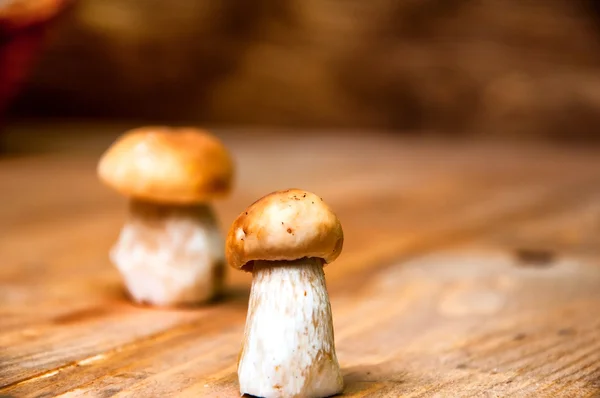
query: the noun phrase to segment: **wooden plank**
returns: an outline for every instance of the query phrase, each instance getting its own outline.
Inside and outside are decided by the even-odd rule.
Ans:
[[[19,188],[24,180],[39,182],[45,192],[53,190],[47,176],[55,175],[56,185],[69,194],[40,195],[37,202],[33,190],[14,196],[0,219],[8,222],[10,234],[0,239],[0,249],[8,266],[0,267],[3,305],[0,309],[1,383],[6,387],[2,392],[23,396],[58,393],[112,395],[117,383],[125,394],[170,393],[181,388],[195,394],[220,393],[234,387],[231,367],[239,345],[239,334],[244,321],[249,275],[230,273],[231,296],[215,307],[184,311],[159,311],[133,307],[123,297],[118,276],[106,261],[106,251],[114,239],[123,217],[122,202],[98,185],[93,174],[94,158],[75,159],[50,157],[0,162],[0,181],[8,181],[12,189]],[[394,319],[403,319],[411,309],[380,311],[391,292],[369,291],[371,275],[385,274],[399,267],[394,259],[412,256],[520,224],[526,220],[554,213],[595,195],[599,176],[596,159],[585,153],[575,156],[551,150],[514,150],[483,146],[468,147],[458,154],[446,145],[397,141],[348,140],[339,150],[339,142],[327,136],[289,142],[279,139],[266,147],[234,137],[230,145],[237,151],[242,177],[235,197],[217,206],[225,225],[259,195],[293,180],[295,186],[307,187],[326,197],[342,218],[348,238],[343,257],[326,271],[336,320],[336,335],[344,352],[344,341],[355,339],[358,345],[374,345],[372,327],[354,321],[354,316],[379,313],[372,323],[389,331],[388,340],[399,331]],[[347,387],[358,396],[374,389],[392,394],[397,384],[381,377],[377,383],[358,379]],[[358,366],[376,355],[366,351],[349,358],[344,366]],[[411,306],[426,299],[418,287],[408,287]],[[59,170],[72,167],[63,179]],[[80,189],[67,191],[70,181]],[[30,217],[17,215],[34,209]],[[335,179],[323,179],[323,170]],[[265,169],[269,170],[269,179],[264,178]],[[355,298],[354,292],[365,291]]]
[[[350,396],[359,396],[482,396],[483,391],[502,396],[582,396],[595,392],[600,369],[598,340],[600,321],[590,315],[600,304],[600,269],[597,265],[597,249],[588,260],[580,260],[573,252],[563,257],[557,254],[545,265],[532,265],[522,259],[503,237],[521,227],[531,230],[530,239],[541,233],[546,244],[564,245],[564,220],[570,220],[573,227],[585,227],[585,217],[600,199],[599,193],[552,214],[543,214],[531,220],[503,226],[465,245],[445,247],[403,263],[396,263],[361,277],[362,287],[350,296],[337,294],[339,287],[332,289],[332,306],[334,311],[338,351]],[[244,299],[233,304],[225,303],[211,325],[199,323],[177,328],[157,341],[145,340],[142,344],[62,369],[58,375],[32,380],[4,391],[19,396],[68,391],[67,396],[121,396],[160,395],[231,396],[237,392],[234,365],[243,325]],[[598,247],[598,235],[588,235],[586,241],[569,245],[572,251],[581,245]],[[230,317],[233,323],[221,330],[218,326]]]
[[[441,249],[403,263],[398,263],[361,277],[363,287],[344,299],[335,294],[332,304],[335,316],[338,354],[345,370],[346,391],[351,396],[427,397],[440,396],[596,396],[600,389],[600,320],[591,315],[600,307],[600,269],[598,262],[598,234],[585,236],[585,242],[564,242],[564,220],[569,220],[569,226],[585,230],[591,207],[597,210],[599,194],[585,200],[573,209],[567,208],[557,214],[503,227],[466,245]],[[557,252],[544,264],[531,264],[515,253],[515,247],[506,247],[505,236],[524,227],[534,232],[528,238],[542,237],[548,247],[559,246],[570,250]],[[235,369],[216,379],[200,379],[190,385],[182,396],[229,396],[236,392]],[[582,259],[575,250],[582,246],[596,248]]]

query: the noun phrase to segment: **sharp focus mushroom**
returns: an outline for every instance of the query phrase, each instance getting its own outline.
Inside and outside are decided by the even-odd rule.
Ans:
[[[230,192],[233,176],[233,163],[225,147],[217,138],[201,130],[189,128],[146,127],[129,131],[119,138],[103,155],[98,165],[98,175],[103,182],[120,193],[130,198],[128,218],[120,234],[118,241],[110,251],[110,258],[121,273],[130,294],[135,301],[160,306],[170,306],[195,304],[209,300],[220,292],[223,284],[224,270],[223,242],[217,220],[209,202],[214,199],[226,196]]]
[[[335,350],[331,309],[323,269],[324,265],[335,260],[341,252],[343,244],[343,231],[338,218],[320,197],[307,191],[291,189],[269,194],[253,204],[235,220],[229,231],[226,242],[226,256],[231,267],[253,273],[253,278],[243,343],[238,365],[238,375],[241,393],[262,397],[324,397],[336,394],[343,390],[343,381]]]

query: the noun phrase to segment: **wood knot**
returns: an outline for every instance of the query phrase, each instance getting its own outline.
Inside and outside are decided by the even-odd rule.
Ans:
[[[558,330],[557,334],[560,336],[570,336],[575,334],[575,330],[571,328],[565,328]]]
[[[537,267],[546,267],[551,265],[554,260],[556,256],[552,251],[540,249],[523,248],[519,248],[515,250],[515,255],[518,261],[519,261],[518,265],[522,266]]]

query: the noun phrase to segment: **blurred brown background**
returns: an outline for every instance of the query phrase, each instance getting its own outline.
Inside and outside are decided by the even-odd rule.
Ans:
[[[508,136],[538,136],[556,138],[596,138],[600,120],[600,9],[593,0],[405,0],[401,1],[265,0],[231,2],[218,0],[80,0],[55,22],[32,75],[10,111],[14,118],[36,117],[126,119],[233,125],[363,128]]]

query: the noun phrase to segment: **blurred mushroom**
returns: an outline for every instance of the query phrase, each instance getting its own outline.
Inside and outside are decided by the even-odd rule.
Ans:
[[[343,381],[335,350],[332,316],[323,269],[324,264],[334,261],[342,251],[343,233],[339,220],[321,198],[307,191],[291,189],[269,194],[253,204],[233,222],[227,237],[226,246],[227,260],[232,267],[254,273],[243,343],[238,365],[240,393],[263,397],[325,397],[343,391]]]
[[[130,198],[128,218],[120,234],[119,240],[110,252],[111,259],[123,275],[127,288],[135,301],[162,306],[193,304],[209,300],[219,293],[223,285],[224,271],[223,243],[218,224],[209,202],[213,199],[226,196],[230,190],[233,174],[233,163],[226,149],[218,139],[204,131],[191,128],[146,127],[129,131],[117,140],[102,157],[98,165],[98,175],[103,182],[122,194]]]
[[[0,29],[9,27],[12,28],[21,28],[48,21],[59,13],[64,7],[73,2],[73,0],[2,0],[0,3]]]

